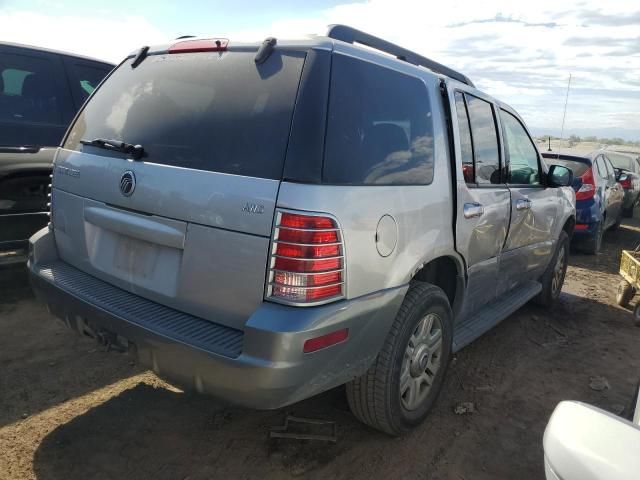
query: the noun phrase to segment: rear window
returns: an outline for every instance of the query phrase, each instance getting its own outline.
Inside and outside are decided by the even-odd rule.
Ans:
[[[558,165],[566,167],[572,170],[575,177],[579,177],[583,175],[591,165],[578,161],[565,160],[552,158],[544,157],[544,161],[546,165]]]
[[[80,140],[113,139],[143,146],[147,154],[144,161],[173,166],[255,177],[277,179],[281,178],[291,119],[305,53],[284,52],[276,50],[261,66],[254,62],[255,52],[198,53],[151,55],[135,69],[131,68],[131,58],[119,67],[95,94],[83,110],[72,128],[64,147],[101,154],[105,151],[81,145]]]
[[[420,79],[389,69],[345,56],[337,54],[333,57],[323,173],[323,181],[330,184],[387,185],[428,184],[432,182],[434,161],[432,116],[427,87]]]

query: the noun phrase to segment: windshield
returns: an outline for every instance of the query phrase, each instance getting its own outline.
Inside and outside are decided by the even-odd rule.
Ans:
[[[131,59],[124,62],[95,94],[78,117],[63,147],[101,155],[105,153],[90,145],[82,145],[81,140],[110,139],[143,146],[145,154],[144,161],[186,168],[273,179],[281,179],[292,114],[305,54],[300,52],[284,52],[276,50],[263,65],[255,65],[255,52],[196,53],[151,55],[135,68],[131,68]]]

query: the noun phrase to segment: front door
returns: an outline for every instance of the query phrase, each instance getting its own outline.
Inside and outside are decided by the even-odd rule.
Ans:
[[[459,316],[460,320],[468,316],[496,297],[497,293],[498,269],[499,257],[507,235],[510,213],[510,193],[501,178],[501,158],[496,125],[495,111],[492,103],[469,93],[454,91],[455,113],[453,117],[454,131],[457,132],[456,145],[457,198],[456,237],[456,250],[466,259],[468,271],[468,287],[464,305]]]
[[[553,252],[554,245],[552,232],[557,231],[555,224],[558,220],[559,190],[545,187],[542,181],[542,171],[540,155],[523,124],[517,116],[501,108],[500,116],[504,140],[507,163],[506,174],[508,187],[511,194],[511,223],[505,247],[501,257],[499,291],[504,292],[525,281],[538,279],[544,271]]]

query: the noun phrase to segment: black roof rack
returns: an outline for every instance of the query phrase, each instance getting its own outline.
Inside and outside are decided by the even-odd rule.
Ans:
[[[449,77],[475,88],[471,80],[463,74],[448,67],[423,56],[380,38],[345,25],[336,24],[329,26],[327,37],[352,44],[357,43],[379,50],[392,55],[399,59],[415,65],[423,66],[435,72]]]

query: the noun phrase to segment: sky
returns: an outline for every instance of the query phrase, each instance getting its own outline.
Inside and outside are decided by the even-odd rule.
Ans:
[[[48,47],[117,62],[142,45],[162,43],[186,34],[243,40],[261,40],[268,36],[288,38],[325,33],[327,25],[334,23],[347,24],[404,46],[462,72],[471,78],[478,88],[513,106],[521,115],[535,134],[560,134],[568,79],[572,76],[564,134],[592,135],[640,140],[640,3],[636,0],[529,1],[501,0],[474,1],[384,0],[355,1],[317,0],[247,0],[215,1],[91,0],[0,0],[0,40]]]

